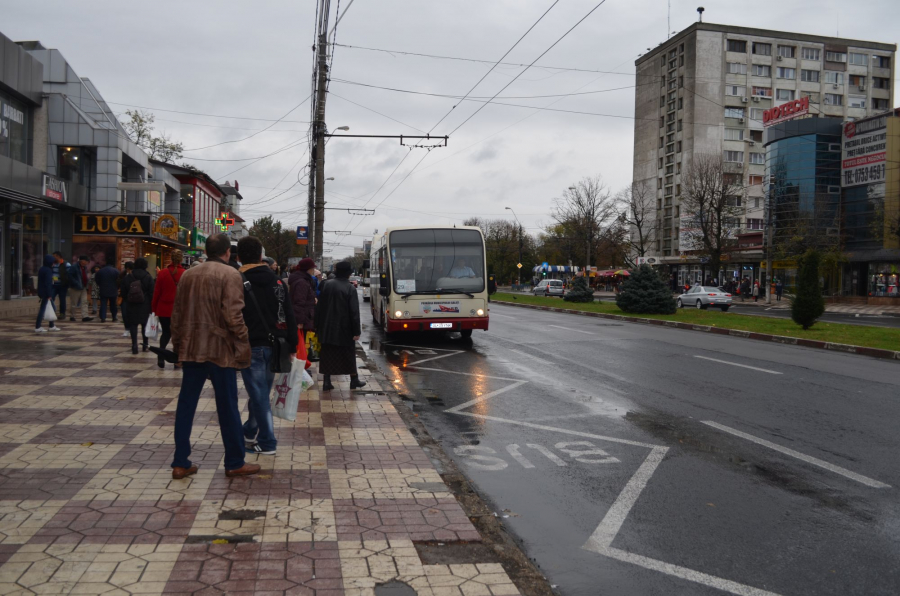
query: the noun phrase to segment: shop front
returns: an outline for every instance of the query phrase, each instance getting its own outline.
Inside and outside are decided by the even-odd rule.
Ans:
[[[188,237],[189,248],[185,252],[185,261],[188,266],[205,254],[205,244],[208,236],[198,227],[194,227],[191,231]]]
[[[163,267],[168,264],[172,249],[187,249],[186,232],[177,226],[177,219],[173,228],[167,220],[161,226],[159,220],[170,216],[155,218],[149,215],[137,214],[84,213],[75,217],[73,240],[73,254],[87,256],[90,261],[89,267],[96,265],[100,267],[110,264],[121,270],[126,262],[133,261],[140,256],[148,260],[148,272],[155,276],[157,266]]]

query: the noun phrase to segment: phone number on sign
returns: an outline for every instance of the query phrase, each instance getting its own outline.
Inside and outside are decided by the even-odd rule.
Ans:
[[[885,180],[885,163],[868,167],[860,168],[849,170],[844,173],[844,184],[857,184],[869,182],[879,182]]]

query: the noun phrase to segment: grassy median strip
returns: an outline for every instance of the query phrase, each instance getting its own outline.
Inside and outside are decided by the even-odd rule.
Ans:
[[[512,302],[643,318],[675,321],[691,324],[822,341],[892,350],[900,350],[900,329],[818,322],[811,329],[804,331],[790,319],[724,313],[717,309],[701,310],[684,308],[673,315],[647,315],[622,312],[613,302],[576,303],[566,302],[559,298],[549,298],[507,293],[496,293],[492,299],[498,302]]]

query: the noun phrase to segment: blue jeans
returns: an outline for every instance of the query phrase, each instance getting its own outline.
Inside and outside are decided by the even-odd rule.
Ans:
[[[175,439],[175,453],[172,467],[190,468],[192,464],[189,458],[191,451],[191,434],[194,417],[203,386],[207,378],[211,380],[215,394],[216,406],[222,441],[225,449],[225,470],[240,469],[244,464],[244,445],[241,434],[241,419],[237,403],[236,369],[221,367],[209,362],[200,363],[192,362],[183,362],[182,383],[176,410],[174,435]]]
[[[59,307],[58,316],[63,317],[66,311],[66,302],[68,287],[67,285],[60,285],[54,284],[52,287],[52,294],[51,301],[55,301],[58,295],[60,304]]]
[[[38,312],[37,317],[35,328],[41,328],[44,314],[46,308],[54,308],[50,298],[41,298],[41,300]],[[55,327],[55,323],[51,321],[48,326],[52,328]]]
[[[101,297],[99,300],[100,301],[99,312],[100,321],[105,322],[107,314],[107,308],[109,308],[113,320],[115,320],[117,316],[117,311],[116,298]]]
[[[277,443],[274,433],[274,426],[270,403],[270,395],[274,380],[274,373],[270,372],[270,366],[272,355],[272,347],[252,347],[252,362],[250,367],[240,371],[249,397],[248,402],[249,417],[247,422],[242,426],[245,439],[250,440],[256,438],[261,449],[268,451],[276,449]]]

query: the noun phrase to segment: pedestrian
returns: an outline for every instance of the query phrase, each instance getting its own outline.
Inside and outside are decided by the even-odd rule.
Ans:
[[[776,282],[775,286],[776,296],[776,301],[780,301],[782,297],[783,291],[783,283],[781,279],[777,279]]]
[[[298,331],[298,341],[305,344],[305,338],[307,333],[315,331],[315,313],[318,281],[312,274],[315,270],[315,262],[310,258],[304,258],[299,263],[295,272],[291,274],[289,281],[290,295],[293,312]]]
[[[203,266],[190,269],[181,276],[171,319],[173,349],[183,367],[182,381],[176,409],[174,430],[175,450],[172,466],[172,478],[181,479],[196,473],[198,469],[190,460],[192,426],[201,392],[207,379],[211,381],[214,390],[218,420],[225,452],[224,463],[226,477],[258,474],[260,465],[246,463],[240,412],[238,408],[237,370],[251,366],[251,352],[247,327],[243,319],[244,293],[240,274],[229,265],[231,244],[227,234],[214,234],[207,239],[205,249],[209,259]]]
[[[232,248],[231,250],[230,257],[227,264],[236,270],[240,270],[241,264],[239,261],[237,251]]]
[[[75,308],[80,305],[82,317],[81,318],[82,322],[92,321],[94,317],[88,316],[88,304],[89,274],[88,265],[90,261],[87,255],[82,255],[78,257],[77,262],[69,266],[67,271],[68,287],[68,298],[70,309],[70,321],[75,321]]]
[[[146,325],[150,315],[154,286],[154,280],[147,271],[148,263],[142,256],[135,260],[133,271],[125,276],[120,288],[123,304],[127,304],[127,308],[123,316],[132,340],[132,354],[138,354],[137,333],[140,326],[144,353],[149,350],[149,340],[146,335]]]
[[[90,311],[89,311],[91,315],[96,314],[96,310],[99,306],[99,294],[96,282],[96,273],[99,271],[100,267],[95,265],[90,269],[89,282],[89,291],[88,291]]]
[[[52,295],[51,302],[55,302],[58,295],[59,299],[59,308],[57,312],[59,318],[64,318],[66,311],[66,302],[68,287],[68,265],[61,252],[57,251],[53,253],[54,261],[52,268]]]
[[[754,283],[752,290],[753,301],[758,303],[758,300],[760,292],[759,281],[755,282]]]
[[[40,305],[38,310],[35,328],[35,333],[44,333],[48,332],[42,326],[42,322],[46,308],[55,309],[52,300],[54,293],[54,264],[59,264],[56,255],[45,255],[43,262],[43,266],[39,268],[38,277],[38,281],[37,294],[40,300]],[[52,331],[60,331],[60,328],[55,326],[55,322],[49,321],[49,329]]]
[[[271,265],[262,261],[262,244],[256,237],[246,236],[237,241],[245,292],[243,314],[248,330],[251,353],[251,366],[240,371],[248,397],[248,420],[243,426],[245,445],[250,451],[262,455],[275,455],[277,446],[269,398],[275,376],[271,369],[275,340],[284,338],[291,350],[291,359],[296,354],[298,342],[297,327],[287,287],[277,276]]]
[[[751,287],[749,279],[750,278],[744,277],[741,283],[740,290],[740,294],[743,303],[745,301],[746,297],[750,295],[751,291]]]
[[[316,298],[320,296],[324,281],[324,276],[323,272],[317,269],[314,269],[312,275],[315,284],[315,288]]]
[[[95,274],[95,283],[98,289],[99,311],[99,315],[101,322],[106,322],[107,312],[111,313],[112,322],[117,322],[117,303],[119,283],[118,285],[119,272],[112,264],[108,263]]]
[[[324,375],[323,391],[328,391],[334,389],[331,379],[332,375],[351,375],[350,389],[356,389],[365,386],[366,382],[359,379],[356,366],[355,343],[361,335],[360,317],[357,292],[349,281],[352,268],[349,262],[341,261],[335,267],[335,278],[324,284],[315,312],[315,327],[317,336],[322,346],[320,358],[319,372]]]
[[[182,266],[183,254],[181,250],[173,250],[170,255],[170,264],[163,270],[157,274],[151,305],[151,310],[158,317],[161,332],[159,340],[159,349],[164,350],[167,346],[171,337],[171,316],[175,301],[177,286],[186,269]],[[162,355],[157,355],[157,365],[160,369],[165,367],[165,362]]]
[[[204,263],[205,263],[207,259],[206,255],[201,255],[192,263],[191,264],[190,268],[193,268],[198,267]]]
[[[117,303],[119,304],[123,323],[125,330],[122,337],[130,337],[130,331],[128,323],[126,319],[127,303],[119,292],[117,299]],[[126,276],[132,272],[134,268],[134,264],[131,260],[124,263],[123,268],[119,275],[117,290],[120,288]]]
[[[278,274],[278,266],[276,261],[272,258],[267,256],[262,258],[262,262],[268,266],[275,273],[277,277]],[[239,258],[241,258],[241,262],[245,265],[247,264],[242,259],[239,253]]]

